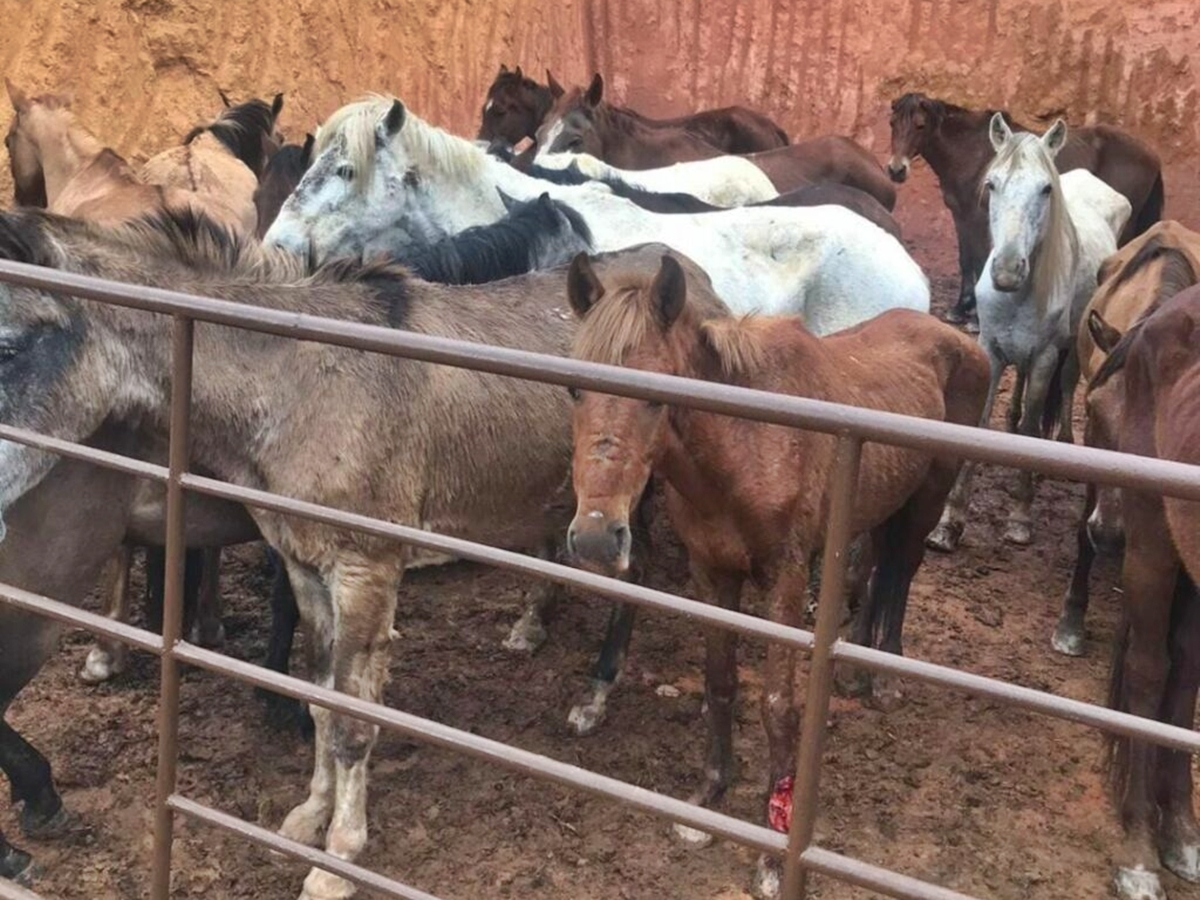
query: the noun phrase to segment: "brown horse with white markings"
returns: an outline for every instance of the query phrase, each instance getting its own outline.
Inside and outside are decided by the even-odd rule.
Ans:
[[[1194,729],[1200,664],[1200,504],[1122,488],[1121,497],[1126,539],[1122,576],[1124,621],[1112,669],[1110,707],[1189,729]],[[1121,451],[1200,466],[1200,285],[1181,292],[1134,325],[1115,348],[1104,366],[1125,370],[1120,420],[1109,423]],[[1187,882],[1200,883],[1200,831],[1193,807],[1192,757],[1189,753],[1153,747],[1143,741],[1120,738],[1113,740],[1112,786],[1126,840],[1117,855],[1116,890],[1122,900],[1164,900],[1160,864]]]
[[[1107,430],[1109,423],[1120,422],[1124,380],[1122,369],[1103,366],[1106,357],[1124,334],[1146,311],[1200,281],[1200,235],[1173,221],[1159,222],[1107,260],[1101,270],[1101,282],[1084,315],[1078,339],[1078,354],[1086,389],[1084,441],[1085,445],[1115,450],[1117,435]],[[1063,610],[1051,641],[1059,653],[1075,656],[1083,655],[1085,637],[1084,622],[1089,601],[1088,582],[1096,552],[1119,553],[1124,539],[1118,489],[1089,484],[1082,517],[1077,528],[1077,557],[1070,584],[1063,599]]]
[[[744,581],[752,580],[766,598],[768,616],[775,622],[799,627],[811,563],[821,547],[829,501],[826,487],[833,462],[834,437],[626,398],[574,390],[574,484],[578,503],[567,544],[582,564],[610,573],[624,571],[630,562],[630,511],[652,475],[663,482],[671,523],[688,550],[693,575],[704,594],[724,608],[738,609]],[[689,277],[671,256],[663,256],[659,267],[634,266],[599,275],[583,254],[571,265],[568,295],[581,324],[573,349],[577,358],[972,425],[978,421],[988,389],[988,361],[975,342],[925,313],[894,310],[827,338],[816,338],[795,317],[729,317],[703,282]],[[869,594],[853,625],[853,640],[899,653],[908,588],[924,556],[924,538],[935,525],[959,468],[958,461],[870,443],[863,452],[851,531],[871,534],[875,563]],[[714,629],[707,637],[706,694],[709,746],[705,780],[692,802],[711,805],[726,791],[733,769],[732,727],[737,681],[735,634]],[[763,690],[763,720],[769,743],[768,795],[787,795],[792,774],[799,715],[795,695],[795,653],[774,643],[768,648]],[[755,885],[767,896],[779,889],[775,866],[761,861]],[[684,840],[704,841],[707,837],[682,828]]]
[[[918,93],[908,93],[893,101],[891,116],[891,157],[887,168],[894,182],[906,181],[913,160],[924,157],[937,177],[945,204],[953,217],[958,243],[960,278],[959,298],[949,317],[953,321],[965,321],[975,308],[974,290],[990,250],[986,198],[981,202],[981,181],[993,155],[988,136],[989,123],[996,110],[972,110]],[[1165,199],[1160,160],[1155,152],[1140,140],[1112,126],[1072,128],[1069,140],[1054,161],[1060,173],[1084,167],[1128,198],[1133,213],[1119,240],[1119,246],[1136,237],[1161,218]],[[1004,113],[1006,122],[1014,132],[1029,131]]]

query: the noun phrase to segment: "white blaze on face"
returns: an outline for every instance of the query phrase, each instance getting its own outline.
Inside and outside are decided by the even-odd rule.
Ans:
[[[560,118],[553,123],[549,128],[546,133],[545,141],[540,146],[538,152],[535,156],[535,160],[540,160],[552,151],[551,149],[556,141],[562,134],[565,128],[564,121]]]
[[[484,107],[484,113],[490,112],[494,105],[494,101],[492,99],[488,99]]]

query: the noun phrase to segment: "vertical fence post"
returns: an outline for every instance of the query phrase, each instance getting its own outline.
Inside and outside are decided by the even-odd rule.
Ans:
[[[861,457],[862,440],[843,432],[837,439],[834,469],[830,488],[831,506],[822,561],[821,581],[813,648],[808,674],[806,698],[793,792],[793,814],[784,871],[782,900],[800,900],[806,893],[807,872],[799,859],[812,841],[819,804],[819,779],[833,679],[834,661],[832,650],[842,620],[851,525]]]
[[[173,837],[173,813],[166,803],[175,790],[178,752],[179,696],[180,685],[179,666],[174,654],[182,631],[185,554],[184,515],[185,493],[180,480],[189,464],[189,431],[192,377],[194,321],[185,315],[176,315],[173,320],[171,405],[170,416],[169,472],[166,489],[166,553],[160,698],[158,724],[158,756],[154,821],[153,865],[150,894],[151,900],[167,900],[170,891],[171,857]]]

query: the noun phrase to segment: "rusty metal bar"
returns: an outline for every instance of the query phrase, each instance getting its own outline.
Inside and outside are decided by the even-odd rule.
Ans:
[[[4,583],[0,583],[0,603],[6,603],[20,610],[48,618],[122,642],[130,646],[156,654],[162,653],[162,642],[159,636],[135,627]]]
[[[1039,439],[799,397],[612,366],[352,322],[246,305],[162,289],[115,282],[8,261],[0,261],[0,280],[157,313],[185,315],[201,321],[531,380],[671,403],[730,416],[834,434],[848,432],[866,440],[989,463],[1036,470],[1052,476],[1141,489],[1181,499],[1200,500],[1200,467]]]
[[[175,649],[181,638],[186,544],[184,526],[186,496],[182,481],[189,464],[194,321],[180,314],[173,322],[169,463],[169,474],[166,487],[166,554],[161,667],[161,682],[158,727],[159,732],[153,858],[150,894],[151,900],[168,900],[170,891],[171,856],[173,837],[173,812],[167,801],[175,791],[178,751],[180,674]]]
[[[0,900],[44,900],[40,896],[7,879],[0,878]]]
[[[781,897],[785,900],[800,900],[807,894],[807,875],[802,860],[803,851],[811,845],[820,804],[819,787],[835,662],[832,650],[841,624],[854,505],[860,467],[862,441],[844,433],[838,437],[829,491],[831,503],[823,556],[814,645],[808,673],[806,697],[793,787],[793,817],[789,833]]]
[[[45,450],[60,456],[83,461],[105,468],[164,483],[168,473],[165,467],[83,444],[62,440],[21,428],[0,424],[0,439],[7,440]]]
[[[169,797],[168,804],[172,810],[273,851],[341,876],[376,893],[398,900],[440,900],[435,896],[391,879],[323,851],[287,839],[274,832],[176,794]]]

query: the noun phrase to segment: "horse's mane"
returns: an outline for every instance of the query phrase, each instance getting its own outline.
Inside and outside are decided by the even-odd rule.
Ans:
[[[767,354],[757,325],[769,321],[768,317],[752,314],[738,317],[717,317],[702,322],[700,326],[701,334],[707,345],[717,356],[724,376],[729,379],[739,376],[749,376],[764,369],[767,364]]]
[[[406,111],[402,127],[392,139],[392,144],[400,147],[414,166],[425,171],[437,172],[467,183],[477,178],[486,161],[486,153],[474,144],[426,123],[410,111]],[[314,160],[339,136],[345,140],[347,153],[351,164],[361,174],[354,182],[359,190],[371,182],[376,152],[376,129],[396,100],[392,97],[372,94],[363,99],[347,104],[336,111],[318,128],[312,156]]]
[[[1026,131],[1012,134],[997,152],[981,183],[981,190],[986,190],[987,179],[993,176],[1007,178],[1014,167],[1034,165],[1043,168],[1051,186],[1051,193],[1046,234],[1033,259],[1030,285],[1035,302],[1040,310],[1045,310],[1051,296],[1067,289],[1073,276],[1073,264],[1079,253],[1079,241],[1077,232],[1067,210],[1058,170],[1038,135]]]
[[[185,135],[182,144],[188,145],[205,132],[212,134],[231,153],[243,162],[257,175],[263,171],[265,163],[262,137],[274,134],[275,114],[272,106],[263,100],[255,98],[226,109],[211,123],[194,128]]]
[[[404,262],[413,273],[428,281],[450,284],[479,284],[527,273],[535,266],[540,249],[564,230],[574,233],[583,247],[590,248],[592,240],[591,233],[583,219],[576,210],[543,194],[540,198],[517,204],[503,219],[491,224],[469,228],[404,258]],[[571,254],[582,249],[576,246]]]

